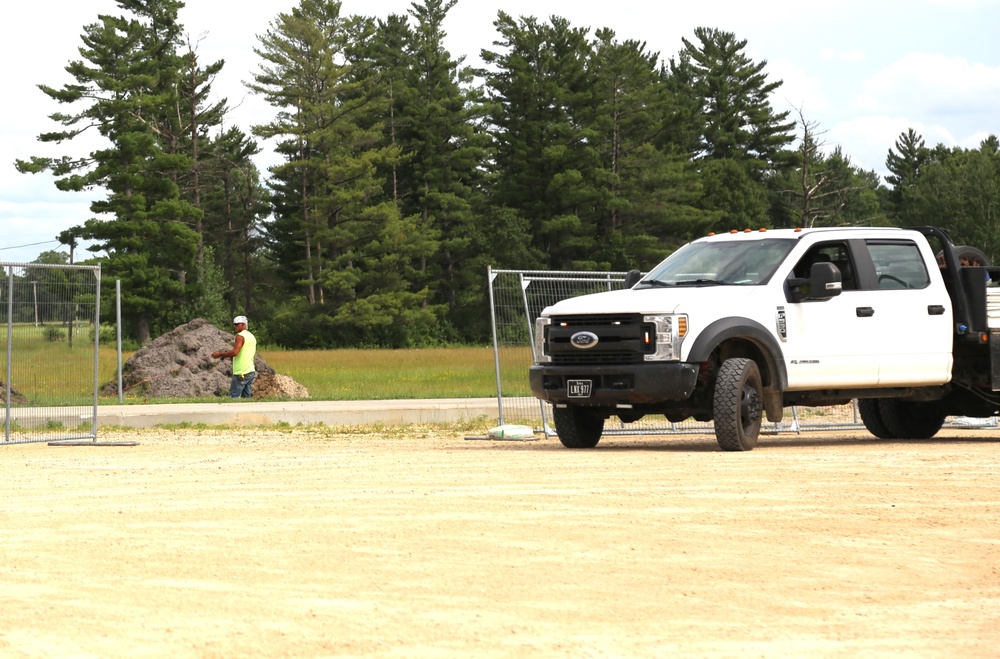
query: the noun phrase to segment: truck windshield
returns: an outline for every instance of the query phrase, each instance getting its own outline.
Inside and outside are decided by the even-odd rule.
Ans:
[[[797,242],[793,239],[731,240],[714,240],[690,243],[679,249],[653,269],[636,287],[741,285],[765,285]]]

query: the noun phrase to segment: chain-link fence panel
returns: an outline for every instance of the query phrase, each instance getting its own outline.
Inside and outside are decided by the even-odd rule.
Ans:
[[[621,288],[626,272],[563,272],[500,270],[489,270],[499,414],[499,422],[529,425],[536,429],[548,431],[549,405],[531,396],[527,370],[534,361],[534,321],[546,307],[562,299]]]
[[[38,264],[0,264],[4,277],[0,293],[0,306],[6,318],[1,330],[5,348],[0,376],[4,410],[4,443],[19,443],[96,438],[97,422],[100,267]]]

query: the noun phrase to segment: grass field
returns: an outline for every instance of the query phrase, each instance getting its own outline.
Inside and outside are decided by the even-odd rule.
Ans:
[[[36,326],[32,324],[15,324],[12,339],[14,355],[10,365],[11,380],[17,393],[25,395],[32,405],[49,405],[53,406],[86,404],[91,398],[94,370],[93,335],[88,325],[75,328],[72,342],[67,340],[67,328],[58,325]],[[99,378],[113,379],[116,370],[116,350],[102,348],[98,355]],[[0,352],[0,381],[7,381],[7,326],[0,327],[0,340],[4,347]]]
[[[405,350],[268,350],[262,347],[259,354],[280,374],[288,375],[308,389],[312,400],[361,400],[491,397],[497,395],[493,348],[488,346]],[[88,329],[80,330],[71,347],[63,335],[47,336],[44,328],[25,325],[15,327],[11,381],[18,392],[26,396],[32,406],[85,404],[90,400],[93,371],[92,335]],[[504,366],[504,394],[519,396],[528,396],[526,349],[504,349],[500,356]],[[98,358],[98,381],[100,386],[115,381],[117,370],[116,350],[101,346]],[[177,399],[149,400],[129,396],[126,392],[125,402],[185,402]],[[118,404],[117,394],[100,398],[99,404]],[[0,361],[0,380],[6,380],[6,359]],[[1,328],[0,337],[6,345],[6,328]],[[132,353],[125,353],[122,360],[127,360]]]
[[[261,351],[261,355],[277,372],[290,376],[309,390],[310,398],[320,400],[362,400],[488,397],[496,395],[493,348],[489,347],[398,350],[355,350]],[[526,384],[527,372],[523,376]]]

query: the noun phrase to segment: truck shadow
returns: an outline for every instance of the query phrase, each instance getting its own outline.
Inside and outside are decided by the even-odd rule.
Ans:
[[[762,438],[759,442],[756,450],[763,448],[778,447],[793,447],[852,446],[929,445],[948,445],[957,443],[1000,444],[1000,435],[994,437],[972,436],[960,436],[938,437],[920,440],[887,440],[874,437],[852,437],[848,438],[826,437],[797,437],[785,439],[781,438]]]

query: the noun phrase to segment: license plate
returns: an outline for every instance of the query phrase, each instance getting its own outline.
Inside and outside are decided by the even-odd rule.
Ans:
[[[589,398],[592,393],[592,380],[567,380],[567,395],[571,398]]]

